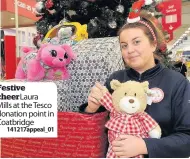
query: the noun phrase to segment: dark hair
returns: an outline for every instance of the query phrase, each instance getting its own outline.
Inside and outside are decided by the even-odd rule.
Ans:
[[[141,11],[140,16],[142,21],[146,22],[152,29],[155,34],[157,42],[157,47],[154,54],[155,56],[155,58],[160,59],[161,57],[160,55],[164,54],[166,51],[167,50],[165,37],[164,34],[162,27],[158,20],[151,14],[146,12],[147,11]],[[127,29],[132,28],[139,28],[143,30],[145,34],[148,38],[151,44],[155,43],[154,42],[154,39],[152,33],[151,34],[150,29],[143,24],[138,22],[134,22],[136,23],[127,23],[119,30],[118,34],[120,37],[121,32],[122,32]]]

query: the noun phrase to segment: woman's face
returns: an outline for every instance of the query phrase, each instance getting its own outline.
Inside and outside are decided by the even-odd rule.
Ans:
[[[153,52],[155,51],[156,47],[156,45],[150,43],[149,39],[148,38],[145,34],[143,30],[139,28],[131,28],[123,30],[120,34],[120,43],[122,55],[127,65],[139,72],[143,72],[155,66]]]

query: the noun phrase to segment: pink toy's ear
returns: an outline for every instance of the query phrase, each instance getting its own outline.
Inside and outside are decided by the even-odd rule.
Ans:
[[[37,60],[40,60],[41,56],[41,51],[46,47],[51,44],[42,44],[39,49],[36,57]]]
[[[71,58],[72,59],[76,59],[76,53],[75,55],[72,49],[69,45],[63,44],[65,45],[60,46],[65,50],[66,50],[66,51]]]
[[[28,53],[33,50],[31,47],[25,46],[21,48],[21,51],[24,53]]]

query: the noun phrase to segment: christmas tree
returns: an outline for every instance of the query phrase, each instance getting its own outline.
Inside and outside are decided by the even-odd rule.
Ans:
[[[136,0],[42,0],[38,1],[36,5],[37,16],[40,16],[40,19],[36,23],[37,31],[44,36],[52,27],[58,24],[62,20],[73,22],[79,22],[82,24],[87,24],[89,38],[94,38],[107,37],[116,36],[118,30],[125,22],[129,12],[129,8],[133,5],[131,4]]]
[[[146,10],[152,13],[157,18],[162,17],[162,11],[164,7],[163,0],[37,0],[36,9],[36,16],[39,16],[40,18],[36,23],[38,34],[34,40],[36,47],[38,40],[42,39],[51,28],[57,25],[62,21],[78,22],[82,24],[87,24],[88,38],[94,38],[109,37],[116,36],[119,29],[125,23],[129,13],[130,9],[137,9],[137,11],[142,10],[140,9]],[[169,56],[170,54],[167,49],[165,44],[163,44],[163,48],[165,54],[158,54],[158,56],[161,60],[167,67],[171,66],[170,62],[171,60]],[[136,8],[131,8],[134,2],[137,2]],[[166,37],[167,37],[167,32],[164,32]],[[141,1],[144,5],[145,2],[145,6],[141,5]]]
[[[38,33],[38,38],[43,38],[50,29],[58,24],[62,21],[78,22],[82,24],[87,24],[88,34],[89,38],[93,38],[108,37],[116,36],[119,28],[125,23],[132,5],[136,0],[37,0],[36,7],[36,16],[41,18],[36,22],[36,26]],[[146,5],[142,8],[154,13],[159,19],[160,15],[160,11],[163,9],[163,4],[157,4],[164,0],[146,0],[154,2],[150,5]]]

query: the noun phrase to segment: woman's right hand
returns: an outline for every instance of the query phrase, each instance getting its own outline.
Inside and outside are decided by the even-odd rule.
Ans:
[[[88,105],[85,110],[86,112],[91,113],[95,113],[101,105],[99,101],[100,101],[100,100],[103,96],[106,88],[98,82],[96,82],[96,83],[92,88],[88,97]]]

